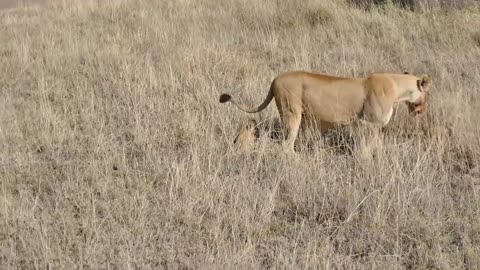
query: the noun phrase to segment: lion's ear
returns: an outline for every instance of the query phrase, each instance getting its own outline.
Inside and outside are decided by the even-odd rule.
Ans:
[[[429,89],[432,83],[430,76],[423,74],[417,82],[417,86],[420,91],[429,91]]]
[[[432,85],[432,81],[431,77],[425,74],[424,73],[421,77],[420,81],[419,79],[419,85],[424,89],[422,90],[428,91],[431,85]]]

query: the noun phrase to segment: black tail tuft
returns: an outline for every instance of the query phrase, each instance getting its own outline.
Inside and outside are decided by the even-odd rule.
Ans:
[[[220,103],[224,103],[229,101],[231,100],[231,96],[228,94],[222,94],[220,97],[219,101]]]

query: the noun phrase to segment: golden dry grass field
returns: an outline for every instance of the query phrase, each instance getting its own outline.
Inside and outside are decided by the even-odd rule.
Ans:
[[[267,268],[360,269],[480,269],[480,10],[474,6],[449,10],[426,8],[412,12],[389,4],[364,10],[339,1],[256,1],[252,0],[94,1],[60,1],[53,7],[19,8],[0,10],[0,269],[263,269]],[[281,72],[296,69],[316,71],[341,76],[365,76],[374,71],[422,73],[431,74],[434,83],[427,113],[415,118],[409,116],[405,105],[399,104],[384,134],[383,141],[366,152],[351,147],[349,140],[337,142],[350,133],[338,130],[312,141],[293,158],[263,132],[252,150],[240,154],[232,143],[239,126],[250,117],[230,104],[218,104],[218,97],[224,91],[251,105],[261,103],[273,78]],[[273,103],[256,118],[272,122],[279,116]]]

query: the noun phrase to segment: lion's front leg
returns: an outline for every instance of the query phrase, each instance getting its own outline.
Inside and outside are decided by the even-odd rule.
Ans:
[[[379,123],[374,123],[364,120],[360,120],[355,123],[353,128],[354,132],[354,151],[361,160],[366,161],[372,160],[376,152],[377,152],[383,148],[383,133],[381,129],[383,125]]]

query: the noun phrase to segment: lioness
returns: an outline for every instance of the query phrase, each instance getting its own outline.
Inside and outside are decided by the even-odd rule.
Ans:
[[[408,106],[409,113],[413,116],[425,112],[429,89],[433,80],[427,75],[416,76],[408,74],[375,73],[363,78],[346,78],[301,71],[284,72],[276,77],[271,84],[269,93],[263,103],[255,108],[250,108],[238,103],[228,94],[221,94],[219,103],[231,102],[245,112],[254,113],[261,111],[267,107],[274,97],[282,121],[288,149],[294,151],[294,145],[300,125],[304,124],[318,128],[322,131],[338,125],[352,124],[356,119],[363,119],[380,127],[385,126],[389,121],[393,112],[393,107],[396,103],[405,102]]]

